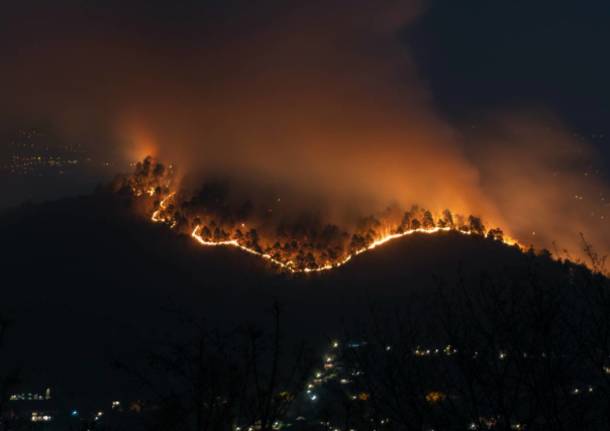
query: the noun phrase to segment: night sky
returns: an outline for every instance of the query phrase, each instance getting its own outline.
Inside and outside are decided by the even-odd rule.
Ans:
[[[492,2],[470,1],[457,3],[448,1],[434,1],[416,24],[411,36],[421,72],[428,81],[440,106],[452,116],[461,117],[496,107],[542,104],[554,110],[575,130],[588,135],[607,132],[609,108],[608,101],[610,88],[606,79],[610,66],[608,58],[604,55],[605,47],[610,37],[607,21],[610,16],[610,9],[604,1],[591,0],[586,2],[564,1],[513,2],[507,1]],[[607,145],[596,143],[601,150],[607,150]]]
[[[412,51],[418,71],[432,92],[435,104],[454,121],[466,118],[475,122],[490,109],[530,106],[544,106],[557,114],[570,130],[581,134],[608,157],[606,141],[591,136],[608,133],[610,86],[607,79],[610,63],[605,53],[610,34],[607,24],[610,14],[610,9],[604,0],[572,1],[469,1],[459,2],[436,0],[418,2],[419,16],[402,33],[402,40]],[[51,5],[43,1],[10,2],[4,5],[0,25],[4,66],[27,66],[27,57],[33,46],[64,38],[77,39],[100,29],[111,42],[114,32],[129,36],[153,52],[169,46],[188,52],[189,47],[208,43],[218,22],[246,23],[252,26],[272,26],[275,10],[297,8],[298,3],[262,2],[254,7],[246,6],[250,2],[234,1],[186,1],[170,5],[162,1],[102,2],[56,1]],[[2,71],[4,93],[17,87],[20,93],[1,102],[3,130],[9,130],[21,126],[32,127],[48,124],[49,118],[29,113],[27,107],[47,98],[35,90],[41,83],[23,79],[23,83],[15,82],[16,76]],[[51,45],[44,51],[49,55],[44,61],[61,61],[66,54]],[[74,90],[68,82],[60,82],[58,92]],[[319,6],[320,15],[332,12],[330,7]],[[15,67],[21,75],[29,76],[29,71]],[[342,13],[349,13],[349,5],[346,1]],[[245,29],[230,27],[237,35]],[[81,63],[77,58],[69,60],[72,65]],[[32,78],[44,79],[43,71]],[[124,65],[116,64],[118,70]]]

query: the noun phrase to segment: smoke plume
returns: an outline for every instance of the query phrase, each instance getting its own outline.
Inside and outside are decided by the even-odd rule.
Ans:
[[[490,113],[488,121],[470,136],[461,133],[461,124],[450,124],[437,110],[403,38],[404,30],[425,10],[425,5],[415,1],[332,1],[296,2],[240,2],[188,4],[164,18],[161,6],[120,6],[114,2],[53,8],[43,4],[18,6],[0,33],[2,46],[9,55],[8,67],[0,71],[0,80],[7,88],[0,109],[5,118],[45,119],[76,140],[98,136],[95,149],[131,162],[149,154],[176,164],[182,172],[202,177],[227,179],[252,190],[269,190],[294,211],[315,209],[334,221],[355,212],[372,213],[392,203],[406,208],[416,203],[438,214],[446,208],[465,214],[476,214],[526,243],[552,248],[552,240],[578,255],[580,231],[600,247],[610,243],[604,219],[605,186],[585,175],[594,156],[584,142],[577,141],[548,114]]]

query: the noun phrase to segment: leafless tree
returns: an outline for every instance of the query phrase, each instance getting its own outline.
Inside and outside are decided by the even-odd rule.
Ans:
[[[305,360],[305,350],[303,344],[293,352],[288,351],[281,329],[281,316],[279,304],[274,304],[272,311],[272,330],[268,333],[251,324],[225,331],[212,328],[203,320],[193,319],[182,313],[175,313],[185,326],[178,337],[173,337],[157,346],[148,354],[146,370],[124,363],[118,365],[144,385],[147,393],[151,394],[148,428],[156,430],[212,431],[233,430],[236,426],[253,427],[264,431],[269,430],[286,416],[297,392],[301,390],[308,369]]]
[[[467,279],[460,275],[456,284],[446,285],[440,284],[432,302],[435,312],[419,313],[403,310],[384,320],[374,313],[362,335],[365,347],[351,350],[346,356],[352,367],[361,371],[357,379],[370,395],[371,419],[381,428],[404,430],[440,429],[450,430],[479,429],[509,430],[520,429],[537,430],[608,429],[610,337],[610,286],[607,279],[576,265],[564,265],[560,275],[541,267],[545,261],[534,257],[527,267],[490,276],[485,274]],[[576,289],[585,299],[577,299]],[[564,276],[576,272],[572,278]]]
[[[252,325],[245,326],[243,333],[245,340],[241,363],[244,374],[240,415],[247,421],[247,425],[251,425],[263,431],[271,430],[273,426],[285,418],[298,393],[302,390],[311,367],[311,359],[302,342],[290,353],[282,328],[281,309],[279,304],[275,302],[272,307],[271,313],[272,319],[272,328],[268,336]]]

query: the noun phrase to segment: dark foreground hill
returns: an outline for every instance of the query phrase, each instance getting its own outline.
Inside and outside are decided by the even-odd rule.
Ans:
[[[341,268],[321,274],[293,276],[279,273],[260,259],[234,249],[201,247],[187,237],[178,237],[165,226],[150,223],[134,212],[129,201],[101,192],[95,195],[18,208],[4,213],[0,219],[0,233],[2,253],[2,312],[15,320],[6,344],[11,346],[10,357],[21,362],[31,385],[51,386],[92,397],[110,397],[118,392],[118,383],[109,365],[115,359],[139,355],[145,344],[160,332],[173,332],[175,323],[165,310],[172,309],[206,318],[212,323],[227,327],[246,321],[265,322],[271,303],[277,299],[284,309],[291,337],[334,336],[346,325],[364,315],[370,306],[397,307],[406,304],[415,305],[415,313],[427,313],[426,296],[441,286],[451,287],[460,280],[476,285],[483,275],[525,277],[534,269],[547,283],[561,282],[578,268],[565,265],[494,241],[451,233],[416,235],[389,243],[371,252],[360,255]]]

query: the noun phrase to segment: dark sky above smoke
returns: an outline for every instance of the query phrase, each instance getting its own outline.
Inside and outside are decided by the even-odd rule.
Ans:
[[[82,142],[93,152],[123,163],[151,153],[176,162],[184,169],[236,176],[247,182],[278,184],[309,197],[307,207],[316,201],[330,202],[333,215],[353,206],[372,208],[395,202],[479,214],[526,242],[549,247],[552,240],[575,248],[580,230],[603,245],[610,243],[607,183],[604,171],[608,156],[606,129],[610,115],[609,59],[604,55],[610,10],[604,1],[573,2],[399,1],[346,0],[294,2],[186,1],[175,4],[159,1],[23,1],[5,5],[0,21],[0,48],[2,52],[0,126],[4,131],[21,125],[49,125],[66,140]]]

